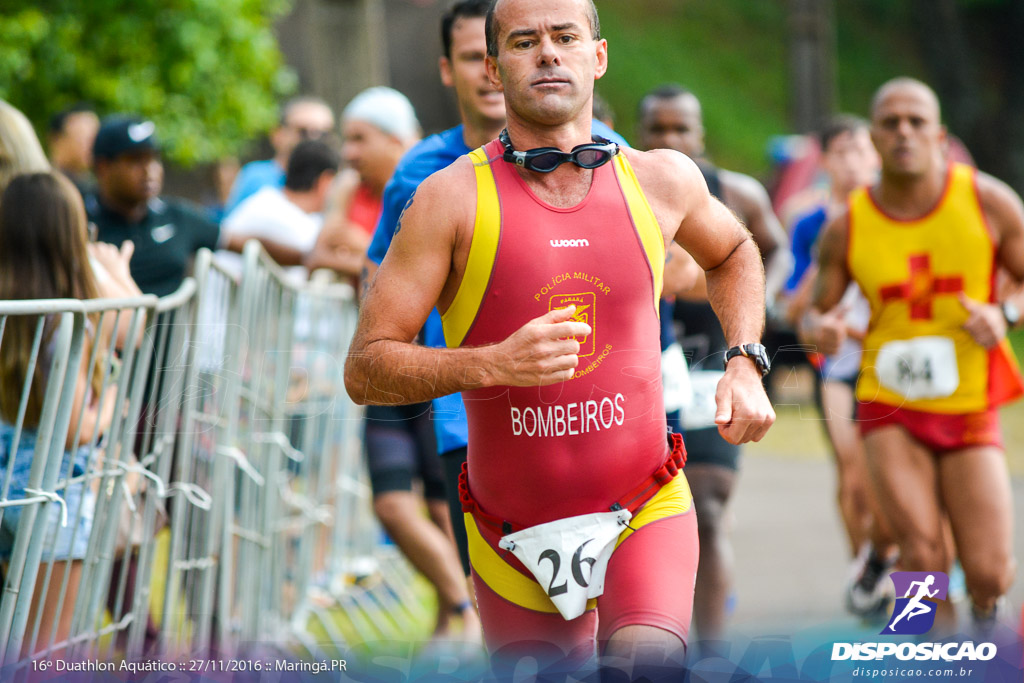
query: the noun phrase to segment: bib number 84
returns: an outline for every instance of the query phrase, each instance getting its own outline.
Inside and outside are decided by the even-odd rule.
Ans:
[[[875,364],[879,383],[885,388],[910,400],[925,400],[942,398],[952,395],[959,385],[956,349],[952,339],[938,336],[926,336],[913,339],[887,342],[879,350]]]

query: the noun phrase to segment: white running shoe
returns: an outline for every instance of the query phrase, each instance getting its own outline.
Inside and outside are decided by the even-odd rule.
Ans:
[[[896,556],[889,558],[879,558],[870,543],[865,543],[854,562],[851,575],[846,587],[846,606],[848,611],[855,615],[866,618],[883,616],[889,604],[894,600],[894,589],[887,577],[896,560]]]

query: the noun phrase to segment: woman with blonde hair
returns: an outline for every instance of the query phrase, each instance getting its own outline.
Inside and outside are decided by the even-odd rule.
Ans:
[[[27,118],[17,109],[3,100],[0,100],[0,194],[4,191],[11,179],[18,174],[49,171],[51,167],[33,128]]]

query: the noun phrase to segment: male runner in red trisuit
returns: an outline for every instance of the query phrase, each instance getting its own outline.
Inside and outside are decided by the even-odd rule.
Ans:
[[[679,469],[686,456],[678,436],[667,442],[661,390],[657,310],[666,245],[675,238],[706,271],[709,294],[734,349],[718,389],[718,425],[724,437],[737,443],[761,439],[775,418],[760,381],[768,360],[758,342],[763,324],[763,271],[755,244],[726,208],[711,198],[697,168],[685,156],[671,151],[634,152],[591,137],[592,85],[607,69],[607,44],[600,37],[597,13],[590,0],[497,0],[487,19],[489,75],[505,92],[508,132],[425,181],[407,208],[391,248],[367,294],[346,368],[346,383],[353,400],[367,403],[414,402],[462,390],[469,420],[468,472],[462,491],[481,618],[491,651],[528,640],[552,642],[577,662],[593,653],[595,630],[604,654],[629,658],[644,645],[644,658],[682,655],[689,629],[697,551],[692,499]],[[442,315],[449,349],[424,348],[411,343],[435,302]]]

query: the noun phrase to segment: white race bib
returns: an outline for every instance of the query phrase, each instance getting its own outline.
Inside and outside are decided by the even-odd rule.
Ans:
[[[692,401],[683,409],[682,422],[684,430],[694,430],[715,427],[715,416],[717,411],[716,394],[718,383],[724,376],[724,371],[702,370],[690,373],[690,380],[692,388]]]
[[[605,574],[616,540],[633,516],[628,510],[622,510],[576,516],[534,526],[503,537],[499,540],[499,547],[510,551],[530,570],[564,618],[570,620],[582,615],[586,609],[587,600],[603,594]]]
[[[881,386],[910,400],[943,398],[952,395],[959,385],[958,367],[954,342],[949,338],[937,336],[928,336],[905,340],[888,342],[879,349],[876,361],[876,370]]]
[[[692,401],[693,393],[686,361],[682,348],[678,343],[673,343],[661,353],[661,369],[663,388],[664,410],[670,412],[683,409]]]

